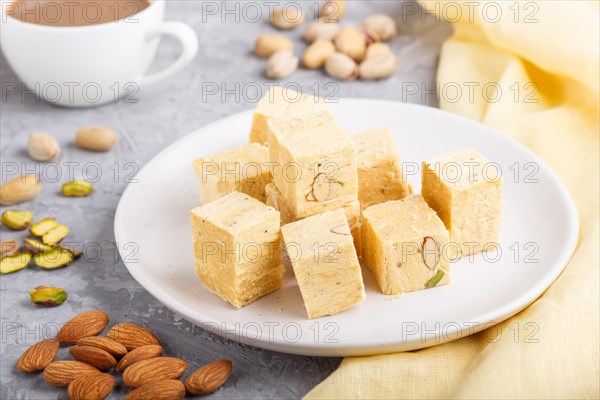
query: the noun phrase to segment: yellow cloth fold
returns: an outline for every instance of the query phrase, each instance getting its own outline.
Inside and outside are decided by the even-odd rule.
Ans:
[[[440,108],[479,120],[519,140],[544,159],[563,181],[577,205],[581,226],[578,246],[565,271],[538,300],[522,312],[499,325],[504,333],[518,326],[521,334],[526,323],[534,323],[538,330],[535,336],[537,343],[529,343],[506,333],[492,344],[486,331],[454,342],[419,351],[377,356],[344,359],[339,369],[307,395],[307,399],[328,398],[338,399],[347,398],[467,398],[471,399],[490,398],[600,398],[599,309],[600,298],[599,285],[599,102],[600,50],[599,7],[596,1],[501,1],[449,2],[436,0],[420,2],[424,8],[453,19],[454,35],[443,45],[437,77],[441,88],[449,84],[464,88],[458,101],[455,92],[441,93]],[[443,10],[446,2],[461,6],[462,18],[455,22],[455,15]],[[468,86],[475,81],[480,84],[469,99]],[[501,8],[502,16],[496,21],[493,9]],[[488,83],[487,94],[480,90]]]

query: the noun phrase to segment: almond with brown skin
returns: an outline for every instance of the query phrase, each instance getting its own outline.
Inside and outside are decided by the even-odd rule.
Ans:
[[[104,373],[97,374],[92,374],[79,377],[72,381],[68,386],[67,391],[68,395],[71,400],[101,400],[108,396],[114,387],[115,379],[112,375]]]
[[[182,399],[185,395],[185,388],[183,383],[178,380],[164,380],[160,381],[149,383],[135,389],[126,396],[125,400],[145,400],[149,399],[158,400],[177,400]]]
[[[74,359],[91,365],[101,370],[106,370],[116,366],[117,363],[114,357],[109,353],[104,350],[90,346],[74,346],[69,349],[70,354]]]
[[[430,269],[430,270],[434,270],[438,264],[440,260],[440,246],[438,242],[433,238],[428,236],[424,238],[421,251],[422,255],[422,260],[426,267]]]
[[[18,370],[22,372],[35,372],[43,370],[44,368],[54,360],[59,348],[59,341],[55,339],[45,339],[33,345],[23,353],[17,363]]]
[[[107,333],[107,337],[117,341],[124,345],[128,350],[132,350],[138,347],[149,345],[159,345],[159,342],[156,336],[149,330],[133,323],[122,323],[112,327]]]
[[[121,357],[127,354],[127,350],[124,345],[112,339],[104,337],[94,336],[82,338],[75,343],[79,346],[90,346],[98,348],[103,350],[107,352],[115,357]]]
[[[158,357],[140,361],[128,367],[123,373],[122,378],[125,385],[131,388],[136,388],[146,384],[160,380],[173,379],[178,379],[184,374],[187,367],[187,363],[180,359],[172,357]]]
[[[188,376],[185,382],[185,386],[188,392],[189,393],[195,395],[206,395],[215,391],[221,387],[226,381],[229,376],[232,369],[232,362],[228,360],[219,360],[219,361],[206,365],[198,369]]]
[[[116,371],[123,371],[129,366],[139,361],[143,360],[162,356],[163,352],[163,348],[158,345],[145,345],[137,348],[126,354],[119,362],[116,367]]]
[[[79,361],[65,360],[52,362],[45,367],[43,374],[44,379],[49,385],[60,387],[66,387],[77,378],[87,375],[101,373],[98,369],[88,364]]]
[[[83,337],[95,336],[102,332],[108,323],[109,321],[109,317],[105,312],[98,310],[93,310],[77,315],[66,323],[59,331],[57,337],[61,343],[69,344],[73,344]]]

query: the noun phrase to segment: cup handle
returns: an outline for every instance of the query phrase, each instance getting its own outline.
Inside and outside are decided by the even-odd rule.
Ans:
[[[142,77],[139,82],[140,87],[153,85],[179,71],[192,61],[196,54],[198,49],[198,39],[195,33],[190,26],[184,23],[175,21],[168,21],[162,23],[148,33],[147,40],[151,40],[160,35],[169,35],[178,39],[182,46],[182,52],[178,59],[169,66],[158,72]]]

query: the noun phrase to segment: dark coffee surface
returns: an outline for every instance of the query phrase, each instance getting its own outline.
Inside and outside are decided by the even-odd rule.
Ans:
[[[52,26],[79,26],[92,25],[113,22],[127,19],[131,22],[135,22],[132,16],[150,6],[149,0],[16,0],[7,6],[6,14],[24,22]]]

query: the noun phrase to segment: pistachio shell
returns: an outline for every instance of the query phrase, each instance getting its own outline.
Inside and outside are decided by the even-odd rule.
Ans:
[[[304,17],[301,9],[297,6],[289,5],[281,8],[275,8],[272,12],[270,18],[272,25],[279,29],[286,30],[293,29],[300,25],[304,21]]]
[[[341,28],[339,24],[334,22],[327,22],[324,18],[320,18],[320,19],[311,23],[307,28],[304,33],[303,37],[306,42],[311,43],[315,42],[318,39],[323,39],[327,40],[332,41],[339,32]]]
[[[279,34],[268,34],[266,35],[261,35],[257,40],[255,44],[255,54],[260,57],[264,58],[268,58],[276,52],[282,50],[293,50],[294,45],[291,40],[284,36]]]
[[[77,145],[82,148],[88,150],[101,152],[110,150],[117,142],[117,134],[112,130],[108,128],[100,126],[87,126],[81,128],[77,131],[75,140]]]
[[[8,206],[29,201],[33,199],[41,192],[42,186],[37,177],[33,175],[27,175],[19,177],[10,180],[0,187],[0,205]]]
[[[275,53],[269,58],[266,71],[266,75],[270,78],[275,79],[281,79],[285,78],[289,76],[295,72],[298,66],[299,62],[299,58],[295,56],[291,50],[282,50]]]
[[[31,212],[24,210],[6,210],[2,215],[1,220],[4,225],[11,229],[16,230],[22,230],[26,229],[30,227],[33,219],[33,215]]]
[[[328,0],[323,3],[320,9],[320,17],[324,17],[327,21],[334,22],[338,22],[346,12],[346,4],[345,0]]]
[[[39,161],[49,161],[56,158],[60,153],[60,147],[57,141],[50,134],[43,132],[34,132],[29,135],[27,147],[29,156],[34,160]]]

